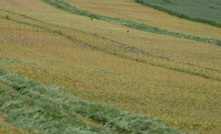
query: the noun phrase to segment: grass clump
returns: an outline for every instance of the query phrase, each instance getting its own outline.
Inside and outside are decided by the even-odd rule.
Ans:
[[[10,19],[8,15],[7,14],[5,18],[9,20]]]
[[[75,97],[67,93],[62,92],[61,90],[55,87],[50,87],[19,76],[6,70],[0,69],[0,82],[5,84],[7,86],[0,90],[0,100],[1,102],[0,107],[0,111],[7,117],[8,121],[17,126],[22,126],[28,129],[34,129],[40,132],[45,133],[104,133],[183,133],[175,128],[166,126],[164,123],[151,117],[147,117],[139,115],[132,114],[106,105],[99,105],[86,102]],[[88,124],[83,121],[86,118],[93,120],[98,125]]]

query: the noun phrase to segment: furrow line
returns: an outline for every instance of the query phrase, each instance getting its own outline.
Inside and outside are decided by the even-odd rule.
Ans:
[[[70,36],[65,34],[60,30],[48,28],[44,26],[42,26],[35,24],[30,23],[16,20],[14,20],[10,18],[11,19],[7,19],[7,20],[13,21],[18,23],[34,27],[38,28],[43,29],[54,34],[56,34],[65,38],[83,47],[91,50],[95,50],[99,51],[113,55],[124,58],[130,60],[135,61],[146,64],[154,66],[160,67],[171,70],[185,73],[201,77],[218,81],[221,81],[221,78],[213,77],[207,74],[203,74],[197,71],[193,71],[193,70],[187,68],[173,67],[166,64],[154,63],[148,61],[150,60],[146,59],[141,59],[136,57],[132,57],[128,56],[116,51],[117,52],[112,52],[108,50],[100,48],[99,47],[88,44],[86,44],[80,41],[74,39]],[[102,40],[102,38],[111,43],[115,45],[113,46],[120,45],[125,51],[125,48],[133,53],[137,54],[141,54],[148,58],[147,53],[136,48],[135,50],[134,48],[126,45],[122,44],[118,42],[112,41],[114,40],[103,38],[105,37],[100,37]],[[4,19],[5,19],[7,18],[2,17]],[[89,35],[94,36],[96,35],[91,35],[91,34]],[[134,51],[138,51],[139,52],[134,52]],[[96,37],[98,37],[97,35]],[[154,57],[153,55],[152,57]]]
[[[215,44],[219,46],[221,46],[221,41],[220,39],[204,37],[196,36],[183,33],[179,32],[170,31],[165,29],[163,29],[146,24],[133,21],[124,20],[119,18],[115,18],[98,14],[90,12],[86,10],[79,8],[64,1],[54,0],[40,0],[54,7],[67,12],[78,15],[89,17],[96,19],[101,20],[112,23],[128,27],[134,29],[140,30],[141,31],[148,32],[156,34],[164,35],[169,36],[180,38],[197,41],[200,42]]]

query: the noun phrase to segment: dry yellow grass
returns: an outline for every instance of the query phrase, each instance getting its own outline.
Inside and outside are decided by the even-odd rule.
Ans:
[[[121,42],[131,46],[135,46],[139,48],[143,49],[153,54],[158,56],[162,56],[168,58],[178,61],[182,61],[187,64],[196,64],[204,67],[205,68],[211,68],[211,66],[219,70],[221,62],[220,61],[220,54],[219,56],[220,50],[216,46],[212,46],[208,44],[198,43],[193,41],[189,41],[182,39],[178,39],[170,37],[146,33],[135,30],[131,30],[132,33],[125,35],[125,31],[128,29],[120,26],[115,25],[104,22],[94,20],[94,21],[88,23],[89,18],[85,17],[81,17],[72,15],[67,16],[64,12],[60,12],[58,16],[53,16],[47,17],[48,14],[40,14],[34,13],[25,13],[30,14],[34,16],[34,18],[40,19],[46,22],[54,23],[63,26],[79,29],[83,31],[95,34],[98,33],[108,38],[119,40]],[[208,55],[211,56],[205,59],[204,55]],[[50,11],[53,9],[48,7]],[[194,24],[191,28],[194,28]],[[38,15],[39,16],[35,16],[35,14]],[[200,33],[205,33],[204,31]],[[99,23],[99,25],[95,24]]]
[[[106,0],[100,1],[102,0],[83,0],[85,1],[79,0],[66,0],[71,3],[72,3],[77,6],[90,11],[109,16],[111,16],[119,18],[125,18],[123,19],[141,22],[154,26],[169,30],[182,32],[195,35],[210,37],[217,38],[221,39],[221,29],[211,26],[204,24],[197,23],[171,16],[166,13],[161,12],[152,8],[149,8],[138,4],[131,0],[118,1]]]
[[[27,134],[25,133],[34,134],[41,134],[39,132],[32,130],[27,130],[19,128],[14,126],[9,123],[4,122],[0,122],[0,134]]]
[[[58,25],[58,27],[30,20],[15,14],[0,11],[0,16],[4,18],[8,13],[10,18],[49,28],[49,30],[17,23],[13,21],[0,18],[0,59],[15,59],[15,62],[9,62],[1,63],[0,67],[12,70],[22,75],[43,83],[62,87],[66,91],[71,93],[84,99],[100,103],[107,103],[135,113],[154,116],[175,125],[183,130],[200,132],[205,133],[217,133],[221,132],[220,121],[221,121],[220,110],[220,96],[221,82],[217,80],[208,79],[158,66],[154,66],[121,57],[117,55],[106,53],[107,50],[103,51],[93,50],[83,47],[77,43],[51,31],[50,29],[58,29],[63,33],[84,44],[89,44],[93,46],[113,51],[119,47],[110,45],[112,44],[104,39],[96,38],[94,34],[134,47],[144,50],[153,55],[146,59],[162,64],[165,63],[164,59],[154,57],[163,57],[169,59],[171,66],[185,66],[200,70],[200,67],[218,70],[213,75],[213,70],[208,73],[216,77],[220,77],[221,55],[221,48],[214,45],[181,39],[133,30],[130,29],[130,33],[126,33],[128,28],[96,20],[90,21],[90,18],[73,15],[57,10],[38,1],[30,0],[26,2],[18,0],[14,0],[14,4],[10,1],[1,2],[0,7],[18,13],[23,14],[48,23],[52,23]],[[121,5],[128,4],[132,6],[139,6],[133,3],[128,3],[122,2]],[[87,6],[87,3],[76,1],[79,6],[83,5]],[[105,2],[99,1],[93,1],[97,3],[105,4]],[[125,52],[126,56],[134,55]],[[216,31],[212,37],[218,36]],[[192,34],[197,34],[194,29]],[[204,34],[204,31],[196,31],[201,33]],[[145,10],[153,10],[142,7]],[[136,16],[134,12],[131,18]],[[80,31],[70,30],[72,29],[77,29]],[[190,27],[195,27],[196,23]],[[99,12],[104,13],[98,8]],[[202,24],[198,24],[200,28]],[[171,29],[173,27],[166,27]],[[41,6],[46,8],[40,8]]]
[[[9,123],[5,122],[3,116],[2,118],[0,113],[0,134],[7,134],[5,133],[10,134],[21,134],[25,132],[23,131],[22,131]],[[1,85],[0,87],[1,89]]]
[[[4,120],[1,116],[0,114],[0,122],[3,122]],[[1,85],[0,88],[2,88]]]

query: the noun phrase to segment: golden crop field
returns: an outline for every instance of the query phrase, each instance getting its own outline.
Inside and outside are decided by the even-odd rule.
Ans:
[[[91,0],[67,0],[67,1],[87,10],[95,12],[100,14],[104,14],[108,16],[111,16],[119,18],[123,18],[128,20],[137,21],[149,24],[158,27],[166,29],[169,29],[173,31],[178,31],[186,33],[204,36],[206,37],[221,38],[220,32],[220,28],[218,28],[204,24],[197,23],[171,16],[166,13],[150,8],[143,6],[140,5],[136,3],[132,0],[117,1],[117,2],[113,0],[93,0],[91,3]]]
[[[0,68],[14,72],[22,76],[43,84],[58,87],[68,93],[81,99],[101,105],[103,104],[113,106],[131,113],[154,117],[161,120],[167,124],[186,132],[201,133],[221,133],[221,112],[221,46],[215,44],[143,31],[101,20],[63,11],[40,0],[9,0],[5,1],[0,1]],[[65,0],[65,1],[88,11],[108,16],[119,18],[130,21],[139,22],[160,28],[192,35],[218,39],[221,40],[221,29],[204,24],[189,21],[174,17],[160,11],[140,5],[131,0],[123,0],[119,1],[115,0]],[[1,127],[1,114],[7,117],[7,113],[0,109],[0,133],[10,133],[9,128],[14,127],[13,133],[23,133],[23,129],[25,125],[10,126],[5,128]],[[5,76],[0,77],[0,89],[5,89]],[[84,122],[100,127],[101,124],[95,123],[86,117]],[[31,128],[30,133],[40,132],[41,133],[48,132],[35,128]],[[14,123],[6,118],[4,120],[8,125]]]

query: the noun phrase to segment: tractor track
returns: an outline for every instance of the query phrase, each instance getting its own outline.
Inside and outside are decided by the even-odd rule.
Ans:
[[[15,20],[11,18],[6,20],[17,22],[15,23],[17,23],[30,26],[33,27],[42,29],[47,31],[48,32],[61,36],[66,39],[69,40],[75,44],[87,49],[100,51],[106,53],[116,56],[124,58],[130,60],[146,64],[153,66],[160,67],[171,70],[189,74],[201,77],[208,79],[216,80],[217,81],[221,81],[221,78],[214,77],[209,75],[201,74],[200,72],[196,71],[191,71],[187,68],[171,67],[173,66],[162,64],[152,63],[148,61],[142,59],[131,57],[126,56],[116,52],[111,52],[89,44],[81,42],[81,41],[75,39],[69,35],[66,34],[61,31],[62,30],[48,28],[47,26],[42,26],[40,25],[27,22],[18,20]],[[127,45],[105,37],[95,34],[88,33],[74,29],[70,29],[73,30],[76,32],[80,32],[99,39],[105,40],[105,41],[110,43],[115,46],[120,47],[127,51],[129,51],[136,54],[141,55],[148,58],[149,56],[160,59],[166,61],[170,61],[186,65],[195,67],[200,68],[204,70],[208,70],[214,72],[221,73],[221,71],[216,69],[202,67],[200,66],[194,65],[190,63],[177,62],[177,61],[167,58],[160,56],[153,55],[147,52],[134,47],[129,46]],[[19,14],[10,11],[6,11],[1,9],[0,10],[3,11],[17,15],[21,17],[35,21],[41,23],[45,25],[52,26],[59,28],[65,28],[64,26],[54,25],[56,24],[47,23],[43,21],[38,20],[25,15]],[[5,17],[1,16],[2,19],[6,19]]]

